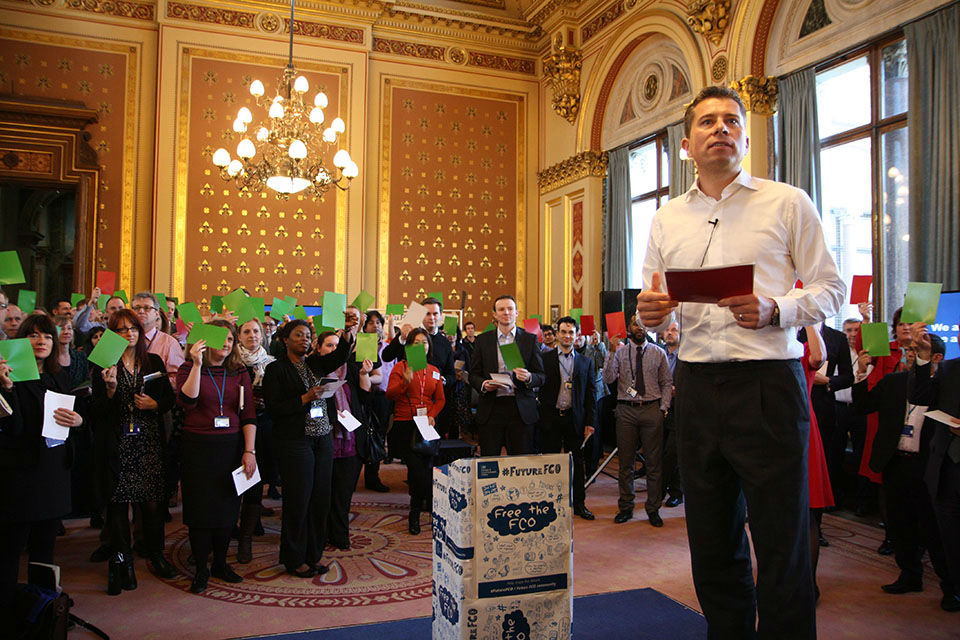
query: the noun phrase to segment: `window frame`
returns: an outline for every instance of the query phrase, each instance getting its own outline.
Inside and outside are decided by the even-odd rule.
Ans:
[[[665,173],[663,163],[664,155],[669,153],[668,148],[668,136],[666,127],[653,133],[637,139],[627,145],[628,151],[628,157],[632,157],[634,151],[644,146],[654,143],[656,158],[656,189],[635,195],[631,186],[630,215],[633,216],[634,206],[639,202],[654,199],[657,211],[663,204],[665,199],[669,199],[669,172]],[[633,282],[633,276],[631,272],[628,276],[628,284],[635,284],[638,289],[642,284]],[[633,231],[631,231],[631,248],[634,244]],[[661,180],[666,176],[666,184]],[[631,263],[636,257],[631,255]]]

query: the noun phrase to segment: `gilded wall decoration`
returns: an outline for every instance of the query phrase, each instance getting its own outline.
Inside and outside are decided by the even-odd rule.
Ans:
[[[167,17],[199,22],[253,29],[255,28],[256,14],[251,12],[246,12],[186,3],[170,1],[167,5]]]
[[[586,177],[604,177],[607,171],[608,161],[607,152],[589,150],[580,153],[537,173],[539,191],[541,195]]]
[[[274,82],[283,60],[228,52],[186,50],[183,62],[183,96],[180,120],[178,175],[183,191],[177,203],[177,235],[183,253],[175,258],[174,288],[189,300],[208,305],[212,295],[221,295],[239,287],[246,287],[251,295],[266,297],[292,295],[304,304],[319,304],[324,290],[336,290],[342,283],[341,265],[345,215],[345,196],[331,192],[319,201],[303,195],[292,195],[284,201],[271,192],[237,191],[233,184],[223,181],[211,161],[212,152],[219,147],[234,148],[239,140],[230,128],[239,108],[246,105],[259,118],[261,114],[248,90],[253,79],[264,81],[269,96],[275,92]],[[331,105],[324,113],[329,120],[346,111],[346,74],[338,67],[314,64],[298,66],[298,71],[308,78],[312,90],[324,90]]]
[[[364,44],[364,34],[363,30],[359,28],[345,27],[340,25],[319,23],[301,20],[295,20],[294,34],[355,44]],[[289,33],[289,19],[284,19],[285,33]]]
[[[687,22],[695,32],[700,33],[715,45],[719,45],[729,23],[731,0],[693,0],[689,6],[687,16]]]
[[[589,40],[595,36],[608,26],[617,20],[625,11],[623,0],[617,0],[605,8],[601,13],[584,25],[581,29],[581,42],[585,44]]]
[[[0,147],[0,161],[6,170],[37,174],[41,174],[48,177],[53,176],[53,154],[49,152],[26,151],[21,149],[10,149]]]
[[[65,0],[64,7],[89,12],[113,16],[153,21],[155,16],[153,2],[135,2],[127,0]]]
[[[722,81],[726,75],[728,67],[728,59],[724,56],[719,56],[712,65],[711,70],[711,77],[716,82]]]
[[[523,307],[523,239],[524,103],[522,97],[456,87],[387,79],[384,84],[382,153],[383,179],[381,186],[379,303],[398,303],[420,298],[430,291],[443,291],[446,306],[465,309],[465,318],[486,322],[495,297],[501,293],[513,293]],[[461,292],[466,290],[466,301],[461,302]]]
[[[378,37],[373,37],[373,51],[418,58],[443,61],[446,48],[437,46]]]
[[[572,275],[572,308],[583,308],[583,258],[585,251],[583,233],[583,200],[579,200],[572,205],[572,246],[574,253],[571,263]]]
[[[132,236],[134,197],[137,77],[137,51],[124,44],[0,29],[0,85],[11,87],[14,95],[77,101],[98,112],[99,122],[87,129],[91,136],[89,144],[97,153],[101,167],[96,255],[96,267],[118,272],[118,286],[129,287],[132,262]]]
[[[521,58],[517,58],[494,54],[474,51],[469,51],[466,65],[472,66],[532,75],[536,75],[536,61],[533,59]]]
[[[579,110],[581,96],[580,91],[580,74],[582,66],[582,55],[579,50],[560,46],[551,54],[547,56],[543,64],[544,77],[549,81],[553,92],[552,105],[554,111],[561,117],[573,124],[576,120]]]
[[[748,112],[763,116],[772,116],[776,110],[776,103],[778,92],[778,87],[776,78],[772,76],[747,76],[739,81],[732,82],[730,87],[738,92]]]

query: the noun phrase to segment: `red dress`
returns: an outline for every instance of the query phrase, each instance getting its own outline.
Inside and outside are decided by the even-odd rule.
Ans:
[[[872,389],[883,377],[898,370],[902,356],[902,352],[898,342],[895,340],[890,342],[890,355],[876,357],[874,361],[874,367],[868,376],[867,381],[868,389]],[[872,452],[874,439],[878,429],[878,414],[874,412],[867,415],[867,426],[864,450],[862,456],[858,473],[873,482],[879,484],[882,480],[881,474],[874,471],[868,466]]]
[[[816,417],[809,399],[813,386],[816,369],[811,368],[809,362],[809,347],[805,343],[802,363],[807,387],[810,418],[810,429],[808,453],[808,477],[810,508],[814,509],[830,507],[835,505],[826,461]]]

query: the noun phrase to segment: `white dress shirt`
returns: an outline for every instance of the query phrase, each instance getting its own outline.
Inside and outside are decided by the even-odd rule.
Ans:
[[[498,341],[497,355],[498,361],[498,372],[508,374],[512,372],[507,370],[501,351],[500,352],[499,346],[515,342],[517,327],[514,325],[510,331],[505,334],[501,332],[499,325],[496,329],[496,333]],[[496,394],[498,396],[514,396],[515,392],[511,389],[498,388]]]
[[[683,303],[658,326],[646,328],[661,333],[674,321],[680,322],[682,337],[678,357],[685,362],[712,362],[795,359],[803,356],[803,345],[797,341],[794,327],[811,325],[837,314],[847,289],[826,246],[819,215],[805,192],[786,184],[751,177],[744,169],[736,179],[724,188],[718,201],[704,194],[696,184],[683,195],[667,202],[657,213],[652,224],[643,271],[643,289],[650,289],[653,272],[659,272],[666,291],[665,269],[711,267],[754,262],[754,293],[774,298],[780,308],[780,326],[753,330],[739,327],[731,311],[713,304]],[[793,288],[798,277],[805,284],[803,289]]]

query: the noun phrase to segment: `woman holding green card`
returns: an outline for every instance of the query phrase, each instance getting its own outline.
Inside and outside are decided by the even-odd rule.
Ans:
[[[411,535],[419,535],[421,531],[420,515],[424,500],[430,498],[432,491],[432,459],[435,452],[429,444],[424,442],[414,421],[415,416],[426,416],[432,427],[445,402],[442,379],[438,368],[425,362],[431,343],[429,334],[422,327],[409,331],[406,339],[407,349],[407,359],[398,361],[392,370],[386,394],[394,403],[394,424],[389,434],[391,453],[403,460],[407,467],[410,498],[410,510],[408,520],[408,530]],[[423,354],[418,363],[412,359],[418,347],[423,349]]]
[[[15,343],[20,354],[9,361],[0,358],[0,393],[13,412],[0,420],[0,471],[4,479],[0,484],[0,629],[13,629],[13,621],[4,618],[12,612],[21,551],[29,548],[29,561],[51,563],[60,519],[71,511],[70,461],[72,445],[67,441],[47,439],[42,434],[46,391],[69,394],[69,379],[58,363],[57,329],[48,317],[31,315],[20,325],[17,336],[30,341]],[[56,425],[75,429],[83,423],[82,415],[70,409],[58,408],[53,415]]]
[[[196,327],[190,333],[197,341],[188,345],[188,360],[181,366],[177,377],[178,401],[185,411],[181,455],[181,480],[184,522],[189,528],[190,543],[197,568],[190,590],[196,594],[205,591],[210,576],[236,584],[244,579],[227,564],[226,558],[232,530],[240,511],[240,498],[237,494],[232,475],[238,464],[247,478],[253,477],[257,465],[255,444],[256,428],[255,405],[250,375],[240,356],[235,325],[223,320],[215,320]],[[213,562],[208,571],[206,563],[212,549]]]

